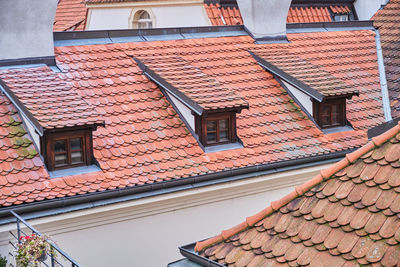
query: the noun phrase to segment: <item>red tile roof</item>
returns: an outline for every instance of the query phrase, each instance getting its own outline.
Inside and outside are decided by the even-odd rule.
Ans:
[[[400,266],[400,139],[400,124],[378,137],[374,138],[362,148],[350,154],[346,158],[323,171],[313,179],[298,187],[290,194],[274,202],[270,206],[253,216],[247,218],[245,222],[225,231],[213,238],[197,243],[195,249],[200,255],[222,264],[238,266],[276,266],[273,264],[285,264],[289,266],[309,265],[314,266],[356,266],[374,264],[385,266]]]
[[[153,71],[157,73],[161,78],[198,105],[205,110],[236,109],[248,108],[248,103],[239,95],[233,90],[226,86],[215,78],[215,72],[199,67],[197,58],[179,56],[177,52],[168,51],[163,55],[155,56],[151,53],[146,54],[140,53],[133,53],[133,57],[137,58]]]
[[[351,13],[351,11],[349,7],[347,6],[331,6],[329,7],[333,14],[347,14]]]
[[[318,22],[331,22],[332,20],[329,11],[327,7],[290,7],[287,19],[287,23],[297,23]]]
[[[296,23],[319,22],[331,22],[332,20],[329,12],[328,7],[290,7],[287,19],[287,23]],[[222,7],[218,4],[205,4],[205,8],[208,16],[213,26],[235,25],[244,24],[241,16],[240,11],[237,7]],[[331,7],[339,10],[350,10],[345,6],[339,6],[337,7]]]
[[[391,104],[393,117],[400,117],[400,90],[399,86],[400,74],[400,57],[398,56],[400,52],[400,46],[399,42],[400,38],[400,0],[391,0],[383,9],[378,11],[373,18],[374,22],[374,26],[378,28],[381,36],[381,42],[383,50],[385,68]]]
[[[323,32],[310,35],[307,39],[300,35],[298,39],[295,37],[291,40],[296,40],[295,44],[289,44],[269,45],[268,47],[256,46],[251,49],[254,53],[280,69],[286,73],[314,89],[325,96],[332,96],[357,94],[361,87],[368,86],[368,80],[358,85],[351,81],[353,77],[346,75],[350,72],[357,72],[357,76],[362,76],[366,79],[374,75],[375,79],[379,79],[378,73],[374,72],[368,73],[364,71],[375,65],[377,60],[376,53],[376,45],[373,43],[364,44],[362,40],[351,34],[343,32],[339,32],[331,36],[332,37],[323,41],[325,47],[318,47],[319,44],[318,39],[324,36]],[[340,51],[334,51],[339,42],[342,42]],[[363,50],[354,50],[354,47],[363,47]],[[365,61],[365,53],[367,53],[369,60]],[[358,71],[356,66],[362,66],[362,70]],[[337,68],[337,64],[341,64],[343,68]]]
[[[100,127],[93,134],[94,155],[101,168],[102,172],[50,179],[46,171],[35,175],[43,181],[32,188],[34,180],[21,176],[11,182],[0,184],[0,205],[5,206],[112,189],[131,187],[252,166],[329,154],[359,147],[367,142],[366,129],[382,123],[384,119],[381,101],[378,68],[376,61],[376,53],[371,53],[375,42],[373,31],[357,31],[289,34],[290,44],[302,51],[306,51],[310,61],[323,65],[325,70],[353,85],[360,91],[360,95],[347,102],[348,119],[356,130],[329,134],[322,133],[285,91],[272,75],[260,67],[248,51],[256,46],[253,39],[247,36],[195,39],[63,47],[56,47],[55,51],[58,65],[63,72],[54,74],[67,83],[71,84],[85,102],[92,106],[105,122],[106,128]],[[237,117],[237,132],[245,148],[209,153],[204,153],[158,87],[145,76],[131,56],[140,55],[151,55],[155,60],[174,54],[188,61],[198,69],[245,100],[249,105],[249,110],[243,110]],[[48,84],[47,79],[37,76],[34,84],[30,80],[26,85],[26,90]],[[335,55],[350,46],[354,47],[346,52],[353,61],[337,61]],[[0,157],[9,163],[14,161],[1,149]],[[16,79],[6,84],[11,87],[20,82]],[[271,51],[277,46],[259,45]],[[13,170],[17,173],[26,171],[25,167]],[[321,50],[323,57],[315,57]],[[48,69],[42,69],[45,74]]]
[[[18,69],[0,70],[0,76],[10,89],[29,111],[44,129],[48,129],[70,127],[86,125],[90,125],[103,124],[104,120],[101,117],[94,109],[94,107],[86,103],[83,98],[79,96],[77,92],[63,77],[58,75],[48,67],[38,67]]]
[[[87,13],[87,9],[85,5],[83,0],[59,0],[56,12],[54,25],[53,28],[54,31],[82,30],[84,30],[85,26],[86,19]]]

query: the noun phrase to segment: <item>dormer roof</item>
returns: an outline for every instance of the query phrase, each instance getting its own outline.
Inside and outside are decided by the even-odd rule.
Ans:
[[[259,45],[252,47],[250,50],[255,56],[261,65],[278,76],[293,83],[296,87],[320,102],[327,97],[349,97],[359,94],[359,87],[352,82],[352,78],[348,71],[357,72],[368,80],[369,74],[360,72],[354,63],[361,64],[369,64],[377,60],[375,46],[371,44],[365,44],[352,38],[353,36],[351,32],[343,33],[337,33],[329,39],[324,38],[318,41],[320,37],[318,33],[312,34],[306,33],[300,38],[295,41],[295,36],[291,44],[281,44]],[[367,53],[372,60],[365,62],[363,53]],[[358,50],[354,50],[354,42],[358,42],[356,46],[363,49]],[[332,49],[336,45],[340,45],[340,50]],[[321,47],[321,43],[325,44]]]
[[[0,70],[0,84],[4,90],[4,93],[12,99],[17,107],[21,109],[32,123],[36,125],[41,135],[46,130],[71,127],[84,126],[94,126],[103,124],[104,121],[94,108],[85,101],[71,83],[67,82],[47,66],[39,66],[37,67],[27,67],[19,69],[6,69]]]
[[[210,63],[206,61],[201,57],[201,53],[194,53],[183,55],[168,52],[160,55],[150,53],[138,55],[133,54],[143,71],[148,74],[150,78],[165,85],[165,89],[176,96],[193,111],[199,115],[203,114],[203,111],[213,111],[230,109],[231,110],[239,110],[250,107],[248,103],[243,97],[221,82],[216,78],[220,73],[210,69]]]

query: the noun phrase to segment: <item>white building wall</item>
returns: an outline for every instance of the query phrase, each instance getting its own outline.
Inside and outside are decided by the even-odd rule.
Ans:
[[[372,16],[376,13],[376,11],[380,9],[381,5],[385,5],[388,1],[389,0],[357,0],[354,2],[354,6],[359,19],[360,20],[370,20]]]
[[[282,80],[281,80],[288,89],[298,100],[304,107],[309,113],[309,114],[313,115],[313,105],[310,96],[307,95],[298,89],[286,82]]]
[[[132,28],[132,17],[138,10],[146,10],[154,16],[154,20],[153,27],[161,28],[168,27],[186,27],[207,26],[211,25],[205,12],[203,4],[179,5],[160,5],[158,2],[158,5],[148,5],[138,6],[138,5],[122,7],[114,6],[89,8],[88,21],[86,27],[87,30],[123,29]]]
[[[188,123],[190,127],[191,127],[194,132],[195,129],[195,118],[192,114],[190,109],[172,95],[171,94],[167,92],[168,95],[179,111]]]
[[[275,174],[266,175],[249,179],[158,196],[59,215],[29,221],[43,233],[49,234],[56,243],[84,267],[108,267],[112,266],[153,267],[163,266],[182,257],[177,247],[214,236],[224,230],[244,221],[246,217],[253,215],[268,206],[270,202],[279,199],[293,190],[295,186],[303,183],[312,178],[321,170],[329,165],[317,166]],[[0,251],[4,256],[7,252],[8,230],[15,229],[15,225],[0,226]]]

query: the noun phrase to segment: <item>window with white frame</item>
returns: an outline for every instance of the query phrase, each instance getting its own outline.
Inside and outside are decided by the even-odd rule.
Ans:
[[[138,29],[145,29],[152,28],[153,26],[153,20],[148,12],[144,10],[140,10],[135,13],[133,23],[133,28]]]

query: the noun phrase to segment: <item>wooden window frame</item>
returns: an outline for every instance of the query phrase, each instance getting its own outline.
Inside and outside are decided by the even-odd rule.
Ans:
[[[346,99],[344,98],[338,98],[334,99],[330,99],[320,103],[316,101],[313,101],[313,108],[314,118],[315,120],[322,129],[338,127],[345,126],[346,124]],[[330,124],[323,125],[322,122],[322,109],[328,106],[330,109]],[[339,110],[340,117],[337,124],[333,124],[332,122],[333,118],[332,107],[334,105],[339,105],[338,111]]]
[[[92,163],[93,154],[92,141],[92,130],[80,130],[78,131],[59,132],[51,133],[46,133],[42,146],[43,155],[45,159],[48,170],[51,171],[89,165]],[[66,165],[55,167],[55,158],[54,143],[59,140],[67,140],[67,145],[66,149],[67,159],[68,163]],[[69,144],[71,139],[75,139],[76,138],[82,138],[82,154],[83,160],[82,162],[73,164],[71,158],[71,153]]]
[[[237,141],[236,128],[236,112],[225,112],[223,113],[212,113],[206,114],[202,116],[196,116],[195,127],[196,134],[199,136],[199,139],[203,146],[213,146],[234,143]],[[209,143],[207,141],[207,121],[219,121],[222,120],[228,120],[228,140],[223,142],[219,141],[219,122],[216,123],[216,136],[217,142]]]

